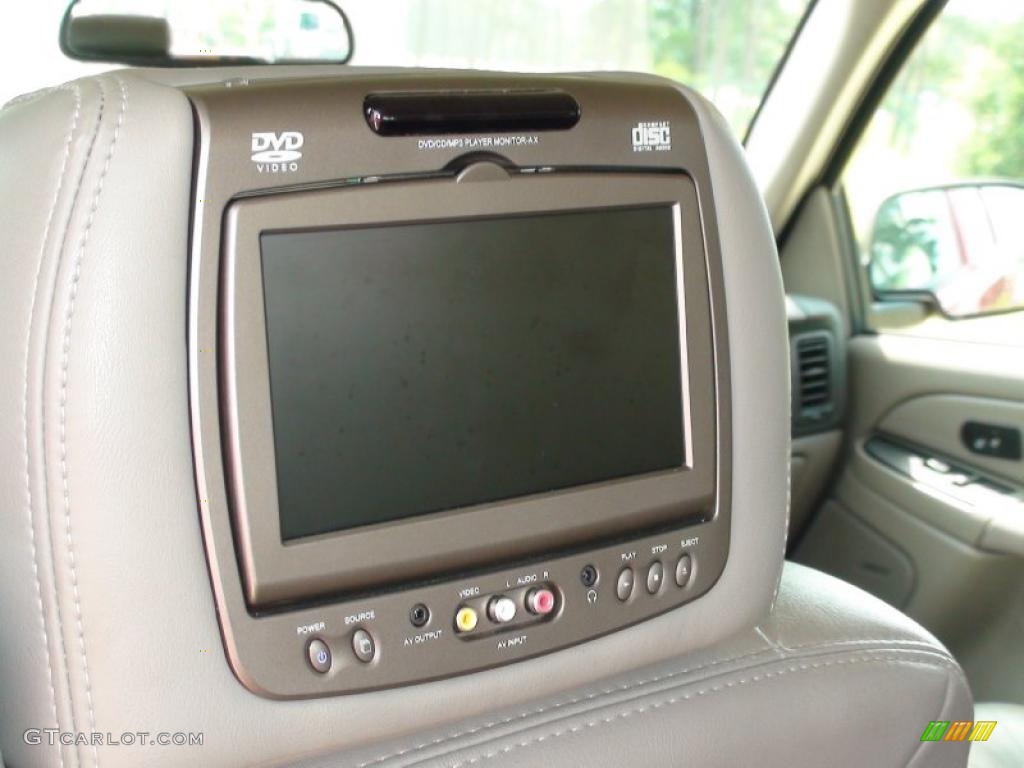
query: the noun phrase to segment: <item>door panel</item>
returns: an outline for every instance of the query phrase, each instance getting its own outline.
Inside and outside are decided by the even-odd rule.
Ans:
[[[869,488],[934,527],[980,549],[1024,556],[1024,461],[975,455],[962,443],[961,426],[970,421],[996,424],[1024,431],[1024,356],[999,347],[958,341],[914,338],[886,334],[856,337],[849,343],[851,396],[849,443],[845,468]],[[868,443],[878,435],[894,436],[904,441],[917,466],[906,472],[880,459]],[[944,464],[944,473],[931,469]]]
[[[797,553],[804,563],[833,574],[870,592],[899,608],[905,608],[913,593],[915,578],[913,562],[910,556],[888,538],[837,501],[828,499],[823,506],[814,525],[800,543]]]
[[[1022,638],[1004,627],[1024,578],[1024,462],[976,456],[963,446],[959,432],[964,421],[976,420],[1024,428],[1024,356],[999,347],[976,343],[907,337],[891,334],[855,336],[849,344],[850,407],[847,437],[839,479],[793,555],[796,560],[829,571],[893,603],[934,632],[978,674],[971,680],[980,701],[997,686],[1024,701],[1024,669],[1000,663],[1001,674],[991,673],[992,659],[1012,657]],[[948,472],[990,481],[1007,492],[964,500]],[[871,444],[880,439],[915,459],[915,471],[907,471]]]
[[[791,445],[790,482],[790,531],[792,536],[796,536],[804,528],[823,492],[832,472],[842,444],[842,432],[838,430],[830,430],[825,432],[794,437]]]
[[[1021,404],[1024,397],[1024,355],[1019,347],[887,333],[875,335],[858,335],[849,342],[850,387],[852,404],[850,427],[854,435],[862,437],[874,429],[894,407],[923,395],[942,394],[988,398]]]
[[[946,641],[968,671],[976,698],[1024,702],[1024,587],[1024,461],[1017,457],[1018,431],[1024,435],[1024,311],[1024,260],[1018,223],[1024,208],[1024,156],[1017,102],[1005,96],[1022,80],[1012,65],[1024,19],[1022,4],[999,4],[1004,13],[993,15],[989,4],[958,0],[932,8],[937,14],[892,52],[818,188],[805,191],[804,205],[788,228],[781,252],[786,289],[829,298],[849,314],[848,372],[849,408],[839,472],[826,501],[795,548],[794,558],[848,579],[903,609]],[[991,196],[1004,187],[1012,187],[1012,198]],[[969,422],[979,423],[965,437],[963,430]]]
[[[880,431],[935,450],[944,455],[971,464],[988,473],[1024,485],[1024,460],[992,457],[975,451],[964,441],[962,433],[965,425],[971,422],[1004,426],[1016,431],[1018,437],[1024,429],[1024,402],[957,395],[929,395],[912,399],[897,405],[884,416],[879,425]]]

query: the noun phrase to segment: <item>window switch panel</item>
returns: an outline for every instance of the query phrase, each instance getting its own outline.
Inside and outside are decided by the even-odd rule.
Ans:
[[[961,438],[966,447],[973,453],[980,455],[1013,460],[1020,460],[1022,456],[1022,445],[1021,432],[1018,428],[972,421],[967,421],[961,429]]]

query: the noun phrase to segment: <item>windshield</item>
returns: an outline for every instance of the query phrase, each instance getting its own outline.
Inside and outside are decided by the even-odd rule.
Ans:
[[[495,69],[527,72],[612,70],[656,73],[690,85],[713,101],[738,135],[743,135],[807,6],[808,0],[537,0],[519,0],[514,3],[467,3],[463,0],[382,0],[344,3],[357,37],[353,64]]]
[[[347,0],[339,3],[350,16],[355,36],[354,65],[472,68],[530,72],[608,70],[653,72],[693,86],[714,102],[739,136],[743,135],[810,0],[519,0],[513,3],[470,3],[465,0]],[[44,0],[19,8],[19,24],[4,25],[8,29],[0,86],[0,103],[23,93],[110,67],[70,61],[60,53],[56,39],[66,0]],[[266,0],[228,0],[218,29],[203,30],[202,44],[216,50],[246,34],[272,35],[273,18],[257,24],[238,24],[239,18],[252,19],[266,14]],[[148,0],[142,4],[150,14],[165,6],[181,17],[192,0]],[[126,3],[107,1],[120,9]]]

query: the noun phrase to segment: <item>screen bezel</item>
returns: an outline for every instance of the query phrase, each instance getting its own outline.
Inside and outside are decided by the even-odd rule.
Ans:
[[[219,365],[232,518],[247,602],[253,609],[330,595],[348,594],[456,574],[689,521],[709,520],[714,514],[717,448],[714,350],[707,263],[696,190],[685,174],[582,174],[513,174],[487,180],[487,195],[480,195],[479,183],[463,177],[388,181],[238,200],[226,210],[221,298]],[[282,542],[280,529],[260,248],[261,234],[593,210],[664,206],[673,210],[681,363],[684,465],[680,468],[354,528]],[[566,514],[566,507],[588,510],[585,517]]]

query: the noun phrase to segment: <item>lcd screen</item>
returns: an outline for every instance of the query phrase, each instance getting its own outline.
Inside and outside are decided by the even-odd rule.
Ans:
[[[281,532],[285,540],[680,467],[685,463],[684,446],[675,210],[662,206],[312,231],[262,234],[261,251]]]

